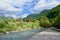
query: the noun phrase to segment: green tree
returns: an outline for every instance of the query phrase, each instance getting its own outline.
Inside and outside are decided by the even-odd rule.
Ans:
[[[50,23],[48,18],[44,16],[41,16],[40,19],[40,26],[45,27],[50,27],[51,25],[51,23]]]
[[[20,17],[15,20],[18,22],[22,21],[22,18]]]
[[[55,22],[54,25],[56,28],[60,28],[60,14],[55,18]]]

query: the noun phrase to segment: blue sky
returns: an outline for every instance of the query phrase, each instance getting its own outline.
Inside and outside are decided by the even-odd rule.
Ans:
[[[58,5],[59,3],[60,5],[60,0],[0,0],[0,15],[3,15],[7,17],[10,16],[14,18],[22,17],[23,18],[30,14],[35,14],[41,12],[41,11],[46,9],[50,9]]]

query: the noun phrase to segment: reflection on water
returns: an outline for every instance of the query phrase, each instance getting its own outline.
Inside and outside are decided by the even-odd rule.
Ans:
[[[40,28],[42,29],[37,29],[28,31],[22,32],[12,33],[0,35],[0,40],[26,40],[33,36],[35,34],[44,30],[44,28]]]

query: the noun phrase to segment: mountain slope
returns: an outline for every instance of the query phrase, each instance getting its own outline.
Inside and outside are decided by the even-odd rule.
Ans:
[[[57,15],[58,17],[58,15],[60,12],[60,5],[59,5],[55,7],[49,11],[50,12],[45,15],[50,19],[51,18],[55,18]]]
[[[31,14],[26,17],[26,19],[29,18],[39,19],[40,17],[41,16],[48,12],[50,10],[43,10],[41,13],[37,14]]]
[[[59,5],[55,7],[50,10],[44,10],[40,13],[38,14],[34,14],[28,15],[25,19],[31,18],[38,19],[42,16],[45,16],[50,19],[51,18],[55,18],[57,15],[58,17],[58,15],[60,12],[60,5]]]

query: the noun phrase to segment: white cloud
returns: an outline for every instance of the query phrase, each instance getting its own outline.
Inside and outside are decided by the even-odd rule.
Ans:
[[[22,9],[24,8],[20,8],[22,6],[27,2],[31,2],[33,0],[0,0],[0,10],[3,10],[1,11],[0,12],[0,13],[4,14],[2,13],[6,14],[8,13],[11,14],[18,13],[24,10]],[[18,6],[19,8],[15,8],[15,6]]]
[[[15,7],[11,5],[12,4],[7,3],[2,0],[1,2],[0,0],[0,10],[2,10],[1,14],[2,12],[7,13],[9,12],[14,13],[22,11],[22,9],[13,8]]]
[[[16,14],[21,12],[25,9],[23,9],[23,5],[24,5],[28,2],[32,2],[34,0],[0,0],[0,14],[2,14],[6,16],[12,16],[13,18],[17,18],[16,15]],[[58,0],[48,0],[48,2],[45,1],[47,0],[40,0],[36,6],[33,6],[35,7],[28,10],[32,13],[36,12],[33,10],[41,10],[39,11],[46,9],[50,9],[58,5],[59,3],[60,5],[60,2],[56,1]],[[23,18],[27,16],[29,14],[24,14],[19,17],[22,17]],[[27,5],[29,5],[28,3]],[[16,8],[17,7],[19,8]]]
[[[3,16],[7,17],[11,15],[6,14]]]
[[[25,14],[21,15],[22,18],[24,18],[28,16],[30,14]]]
[[[56,0],[47,0],[51,2],[46,2],[46,0],[40,0],[36,6],[33,8],[36,10],[40,10],[41,11],[45,9],[50,9],[58,5],[59,4],[60,4],[60,2],[59,2]]]
[[[13,18],[16,18],[16,15],[12,15]]]
[[[27,17],[29,14],[24,14],[19,16],[13,15],[9,15],[7,14],[4,16],[8,17],[8,16],[16,19],[20,17],[23,18]]]
[[[25,14],[21,17],[23,18],[27,17],[29,14]]]
[[[12,15],[6,14],[3,16],[7,17],[11,17],[16,19],[17,18],[16,15]]]

